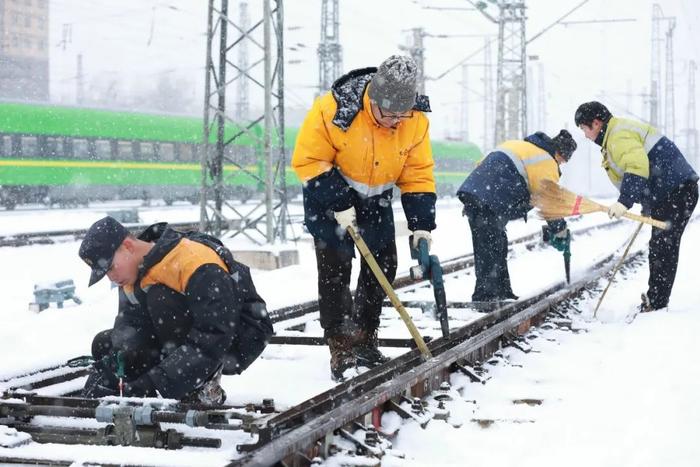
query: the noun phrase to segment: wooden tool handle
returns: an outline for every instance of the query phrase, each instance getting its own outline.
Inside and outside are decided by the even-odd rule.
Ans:
[[[648,224],[663,230],[667,230],[670,226],[667,222],[654,219],[650,217],[639,215],[627,212],[622,215],[629,219],[643,223]]]
[[[624,212],[623,217],[642,223],[648,224],[663,230],[667,230],[670,226],[668,222],[657,220],[650,217],[635,214],[628,212]],[[601,204],[596,203],[599,211],[608,213],[607,212],[609,208]]]
[[[362,256],[373,272],[378,281],[386,293],[391,302],[398,312],[406,325],[417,346],[426,359],[432,358],[432,356],[427,346],[403,305],[394,291],[380,267],[371,253],[368,247],[360,235],[356,233],[352,226],[348,226],[347,230],[358,248]]]

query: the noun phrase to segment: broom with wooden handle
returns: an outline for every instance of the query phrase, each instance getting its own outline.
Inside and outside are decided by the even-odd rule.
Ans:
[[[546,220],[560,219],[566,217],[597,212],[608,212],[608,207],[567,190],[551,180],[543,180],[540,190],[533,195],[533,203],[539,210],[539,216]],[[670,227],[666,222],[658,220],[652,218],[631,213],[625,212],[623,217],[666,230]]]

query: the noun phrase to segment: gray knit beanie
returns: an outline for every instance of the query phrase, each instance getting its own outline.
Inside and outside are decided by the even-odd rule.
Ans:
[[[384,110],[391,112],[405,112],[414,107],[416,98],[417,66],[412,57],[393,55],[384,61],[378,68],[370,83],[368,93],[370,98],[374,101]]]

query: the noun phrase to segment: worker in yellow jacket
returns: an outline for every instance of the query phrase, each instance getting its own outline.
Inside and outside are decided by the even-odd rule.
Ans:
[[[544,179],[558,182],[560,176],[559,165],[568,161],[578,145],[567,130],[562,130],[554,139],[539,131],[521,140],[505,141],[487,155],[467,178],[457,192],[457,196],[464,204],[464,212],[468,219],[471,231],[475,263],[476,282],[472,300],[476,302],[500,301],[519,298],[512,292],[507,263],[508,242],[505,225],[511,220],[526,218],[528,211],[532,208],[530,196],[539,190]],[[565,221],[561,219],[548,222],[545,237],[550,244],[562,252],[568,251],[571,237]]]
[[[638,311],[647,312],[667,307],[675,278],[679,256],[680,241],[688,221],[698,201],[698,176],[674,143],[652,126],[634,120],[616,117],[600,102],[592,101],[580,105],[575,114],[575,122],[587,138],[601,146],[602,166],[611,181],[619,189],[618,201],[608,209],[610,217],[619,218],[636,203],[642,204],[642,213],[671,224],[668,230],[653,228],[649,246],[649,273],[648,291],[643,295]]]
[[[331,373],[334,380],[342,380],[345,371],[357,365],[372,367],[387,361],[377,348],[377,332],[380,312],[386,294],[366,264],[362,263],[353,304],[349,286],[354,245],[346,230],[351,225],[361,234],[389,280],[395,277],[397,263],[392,201],[393,188],[398,186],[407,221],[415,242],[422,238],[431,243],[431,232],[435,227],[435,187],[428,118],[423,113],[430,111],[428,97],[416,94],[417,65],[410,57],[392,55],[377,68],[356,69],[339,78],[328,93],[316,99],[299,131],[291,165],[303,183],[305,225],[314,238],[317,258],[320,317],[331,354]]]

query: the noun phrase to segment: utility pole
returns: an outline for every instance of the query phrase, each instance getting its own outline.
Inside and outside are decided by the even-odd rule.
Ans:
[[[460,123],[460,140],[465,143],[469,142],[469,104],[468,106],[469,98],[468,73],[468,64],[462,64],[462,79],[461,83],[462,97],[460,113],[461,114]]]
[[[77,66],[76,73],[76,101],[77,105],[84,105],[84,79],[82,58],[82,54],[78,54],[76,66]]]
[[[541,60],[538,64],[538,101],[537,112],[538,130],[545,131],[547,123],[546,102],[546,96],[544,76],[544,66]]]
[[[525,12],[526,7],[524,1],[500,0],[496,2],[499,12],[497,19],[490,15],[486,10],[487,4],[483,2],[476,2],[468,0],[480,13],[490,21],[498,25],[498,57],[497,66],[496,109],[494,139],[498,142],[508,139],[520,139],[527,131],[526,39],[525,34],[526,19]]]
[[[661,47],[662,43],[661,30],[661,22],[663,15],[660,5],[653,3],[652,10],[652,20],[651,59],[650,99],[649,103],[650,111],[649,121],[652,126],[656,127],[660,127],[659,108],[661,77]]]
[[[483,150],[485,152],[491,150],[495,145],[493,140],[494,132],[494,111],[495,103],[493,87],[492,60],[491,39],[484,37],[484,126],[484,137]]]
[[[521,139],[527,132],[526,44],[525,32],[526,20],[524,2],[509,2],[499,2],[498,33],[497,90],[495,133],[495,141],[502,141],[508,139]]]
[[[675,141],[675,106],[674,81],[673,34],[675,27],[675,18],[668,18],[669,24],[666,34],[666,75],[664,103],[664,107],[665,113],[664,117],[665,135]]]
[[[688,90],[687,117],[686,140],[686,152],[687,156],[690,161],[695,161],[695,168],[700,170],[700,154],[698,146],[698,132],[696,126],[695,73],[697,69],[697,63],[692,59],[689,63]]]
[[[652,126],[660,127],[663,133],[671,139],[674,139],[675,128],[674,62],[673,57],[673,35],[675,28],[675,17],[668,17],[664,15],[660,5],[655,3],[652,7],[652,30],[651,53],[651,69],[650,116],[649,121]],[[664,121],[660,120],[661,96],[661,60],[662,47],[664,39],[661,33],[661,27],[664,20],[668,25],[665,35],[665,74],[663,108],[664,114]]]
[[[263,15],[247,30],[232,19],[235,15],[229,14],[229,0],[209,0],[207,33],[203,138],[201,159],[200,230],[231,238],[241,234],[258,244],[271,244],[278,240],[285,241],[288,215],[285,178],[286,158],[284,147],[284,27],[283,0],[263,0]],[[238,79],[246,79],[263,90],[265,111],[263,115],[253,116],[244,126],[232,119],[226,106],[226,92],[228,85]],[[251,180],[265,186],[264,198],[251,208],[226,199],[230,188],[233,184],[232,177]],[[260,151],[257,155],[263,162],[264,174],[247,169],[249,164],[236,158],[237,152],[229,149],[244,136],[250,139]],[[245,38],[256,47],[257,56],[253,57],[248,68],[242,70],[228,57],[236,52]],[[266,226],[263,231],[259,224]],[[261,130],[260,122],[265,122]]]
[[[248,121],[249,117],[249,80],[244,78],[237,79],[237,97],[235,106],[234,117],[236,121],[242,124]],[[248,54],[248,41],[247,37],[243,37],[238,47],[238,68],[241,70],[247,70],[249,65]],[[247,32],[249,28],[249,24],[248,5],[246,1],[241,1],[239,4],[239,23],[242,31]]]
[[[425,62],[424,53],[425,49],[424,44],[424,38],[428,35],[423,28],[414,28],[410,30],[411,35],[407,46],[399,46],[400,49],[408,52],[411,57],[417,63],[417,92],[420,96],[426,94],[425,85]]]
[[[323,94],[330,89],[333,83],[342,74],[342,48],[339,37],[339,4],[338,0],[322,0],[321,9],[321,36],[318,48],[319,66],[319,94]]]

